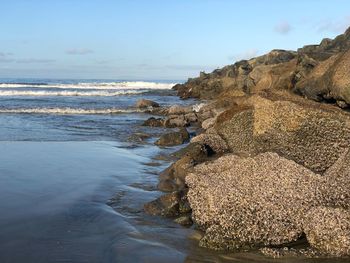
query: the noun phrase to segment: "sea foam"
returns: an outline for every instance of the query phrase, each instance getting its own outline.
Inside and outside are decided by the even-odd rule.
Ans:
[[[87,92],[81,91],[66,91],[68,90],[60,91],[38,90],[0,90],[0,96],[114,96],[127,95],[140,94],[148,91],[146,90],[129,90],[109,91],[85,91]]]
[[[123,90],[141,90],[145,89],[149,90],[158,89],[171,89],[176,83],[164,83],[152,82],[136,81],[132,82],[130,81],[128,82],[84,82],[73,84],[49,83],[0,83],[0,88],[43,88],[47,89],[52,88],[60,89],[58,88],[67,89],[92,89],[96,90],[101,89],[106,90],[104,89],[118,90],[122,89]]]
[[[144,110],[138,109],[120,109],[116,108],[96,109],[71,108],[68,107],[64,108],[29,108],[7,109],[0,109],[0,113],[21,114],[41,114],[74,115],[91,115],[108,114],[129,113],[144,112]]]

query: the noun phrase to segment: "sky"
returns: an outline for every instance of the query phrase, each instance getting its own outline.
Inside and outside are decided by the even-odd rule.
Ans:
[[[273,49],[283,49],[294,50],[307,44],[316,44],[326,37],[333,38],[344,31],[350,24],[350,0],[344,0],[227,0],[10,0],[0,0],[0,78],[39,78],[153,80],[184,80],[198,75],[200,70],[208,72],[241,59],[246,59],[263,54]]]

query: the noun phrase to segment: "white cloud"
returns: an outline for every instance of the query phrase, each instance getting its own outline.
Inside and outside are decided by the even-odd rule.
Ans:
[[[291,30],[292,28],[290,24],[286,21],[283,21],[279,22],[276,26],[275,24],[274,31],[280,34],[284,35],[288,34]]]
[[[94,51],[90,49],[84,48],[70,48],[72,49],[67,49],[65,53],[69,55],[85,55],[89,54],[94,53]]]

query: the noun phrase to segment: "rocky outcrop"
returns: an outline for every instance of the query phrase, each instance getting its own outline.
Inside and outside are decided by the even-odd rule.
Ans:
[[[215,70],[211,74],[201,73],[198,78],[190,79],[185,83],[174,86],[181,98],[187,98],[192,97],[196,98],[209,99],[217,98],[225,96],[236,97],[259,93],[263,90],[277,91],[282,90],[287,90],[307,97],[314,100],[334,103],[343,108],[347,108],[350,103],[350,81],[348,76],[350,75],[349,59],[350,39],[350,28],[344,34],[340,35],[333,40],[329,39],[325,39],[318,45],[311,45],[301,48],[296,51],[274,50],[267,54],[259,57],[248,60],[243,60],[231,65]]]
[[[284,255],[333,256],[350,256],[350,241],[349,223],[350,201],[350,115],[347,110],[350,102],[350,29],[333,40],[325,39],[318,45],[306,46],[296,51],[274,50],[267,54],[253,59],[240,61],[208,74],[202,72],[198,78],[190,79],[185,83],[174,87],[181,98],[211,99],[197,108],[173,106],[167,110],[167,116],[164,120],[164,127],[184,127],[195,124],[198,128],[188,147],[175,155],[179,159],[161,174],[158,189],[172,194],[181,191],[187,195],[194,223],[205,232],[200,245],[212,249],[237,250],[263,247],[262,253],[278,256]],[[293,248],[282,251],[281,247],[289,245],[305,236],[310,246],[302,251]],[[179,222],[189,222],[187,213]]]
[[[326,60],[321,62],[303,79],[295,84],[294,91],[314,100],[321,101],[336,102],[339,107],[343,108],[347,108],[350,104],[350,49],[332,56]]]

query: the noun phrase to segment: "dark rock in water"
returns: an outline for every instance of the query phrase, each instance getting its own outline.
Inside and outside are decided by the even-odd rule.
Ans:
[[[149,100],[145,99],[141,99],[137,101],[135,106],[138,108],[156,107],[160,107],[160,105],[156,102]]]
[[[144,207],[145,212],[151,215],[158,215],[168,217],[174,217],[179,215],[179,205],[181,198],[179,192],[174,192],[162,196],[155,200],[145,204]]]
[[[170,179],[163,179],[165,180],[160,180],[160,181],[157,186],[157,187],[160,191],[167,192],[172,192],[178,190],[178,187],[174,181]]]
[[[183,226],[190,226],[194,223],[193,222],[190,216],[190,215],[183,215],[185,216],[181,216],[175,219],[174,222]]]
[[[187,175],[191,170],[197,163],[201,163],[207,160],[211,156],[211,152],[204,146],[200,144],[196,143],[191,143],[184,148],[173,154],[176,157],[181,159],[178,160],[160,174],[159,179],[158,189],[165,192],[168,192],[176,190],[181,190],[185,188],[185,179]]]
[[[129,141],[131,141],[136,142],[134,141],[140,142],[144,142],[151,137],[151,135],[146,133],[138,132],[137,132],[133,134],[129,137]]]
[[[182,144],[188,141],[189,141],[190,136],[186,128],[180,128],[179,131],[175,132],[172,132],[164,134],[155,142],[156,145],[163,146],[173,146]]]
[[[164,126],[168,128],[183,127],[185,127],[189,125],[189,123],[186,119],[184,115],[171,115],[169,116],[168,116],[164,123]]]
[[[185,156],[189,156],[193,159],[198,162],[202,162],[207,159],[208,155],[207,150],[204,146],[198,143],[194,142],[189,144],[185,147],[171,154],[175,157],[177,158],[181,158]]]
[[[157,118],[151,117],[145,121],[144,122],[142,125],[144,126],[155,127],[160,127],[164,126],[164,120],[161,118]]]

